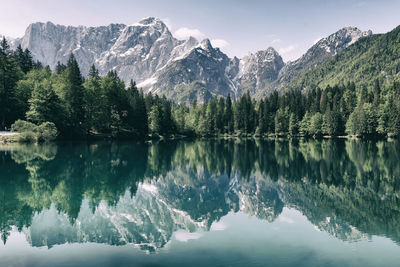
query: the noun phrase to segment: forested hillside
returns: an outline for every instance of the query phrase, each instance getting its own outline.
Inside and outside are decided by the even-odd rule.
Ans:
[[[306,89],[319,87],[324,88],[328,85],[332,86],[338,84],[345,84],[349,82],[353,82],[360,86],[372,86],[377,79],[382,83],[390,83],[400,80],[400,26],[390,32],[385,34],[376,34],[361,38],[356,42],[326,62],[296,79],[288,85],[287,89]]]

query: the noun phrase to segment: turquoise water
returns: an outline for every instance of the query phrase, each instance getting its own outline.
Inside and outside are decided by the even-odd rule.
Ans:
[[[49,145],[0,145],[0,266],[398,266],[400,261],[399,241],[400,237],[400,143],[396,141],[315,140],[305,141],[254,141],[197,140],[142,143],[64,143]]]

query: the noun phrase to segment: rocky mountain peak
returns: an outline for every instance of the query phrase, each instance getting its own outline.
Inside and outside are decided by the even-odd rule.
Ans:
[[[332,34],[325,38],[320,39],[314,46],[320,48],[325,49],[327,53],[335,54],[339,52],[343,49],[346,48],[358,40],[359,38],[373,34],[371,30],[363,32],[356,27],[345,27]]]
[[[238,82],[238,87],[243,91],[249,91],[254,94],[258,91],[263,90],[269,86],[272,82],[276,80],[278,76],[280,71],[285,65],[284,61],[277,51],[274,48],[270,47],[265,50],[261,50],[254,53],[250,53],[242,59],[240,60],[240,64],[238,76],[234,79]]]
[[[201,48],[206,51],[212,51],[214,49],[211,44],[210,40],[207,38],[203,40],[200,44],[200,48]]]
[[[165,23],[160,19],[155,17],[147,17],[141,20],[137,23],[130,25],[131,26],[135,27],[139,27],[147,29],[153,29],[160,32],[168,32],[169,34],[169,30]]]
[[[364,32],[357,28],[349,26],[351,27],[345,27],[330,35],[317,41],[305,54],[295,61],[287,63],[280,73],[278,78],[271,86],[270,90],[280,90],[286,86],[291,81],[302,74],[313,69],[352,44],[362,37],[372,35],[372,31],[366,31]]]

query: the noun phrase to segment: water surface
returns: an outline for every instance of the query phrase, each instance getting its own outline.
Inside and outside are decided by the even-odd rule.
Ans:
[[[55,145],[1,145],[0,151],[0,266],[321,266],[397,266],[400,261],[400,144],[396,141],[317,140],[303,141],[265,141],[249,140],[235,141],[213,140],[145,143],[63,143]]]

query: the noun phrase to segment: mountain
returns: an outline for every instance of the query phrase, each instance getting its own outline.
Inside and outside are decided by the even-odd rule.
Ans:
[[[207,89],[210,93],[225,96],[229,94],[235,94],[237,89],[233,83],[231,78],[228,72],[231,65],[231,59],[217,48],[212,47],[209,39],[205,39],[199,44],[180,56],[173,58],[162,68],[158,71],[148,80],[137,86],[147,88],[147,91],[163,94],[172,97],[177,86],[182,85],[189,85],[193,82],[197,81]],[[191,85],[188,89],[193,89]]]
[[[262,91],[267,88],[277,79],[280,72],[285,65],[282,58],[274,48],[270,47],[268,49],[263,51],[259,51],[254,54],[251,53],[243,58],[239,63],[240,64],[239,71],[235,79],[239,88],[243,91],[249,90],[252,94],[256,94],[257,92]]]
[[[369,35],[361,39],[338,54],[318,66],[312,70],[301,74],[290,82],[287,87],[290,89],[297,88],[301,89],[314,87],[318,86],[322,88],[327,86],[341,83],[354,82],[362,86],[368,86],[373,84],[376,79],[385,82],[400,81],[400,26],[390,32],[385,34],[381,34]]]
[[[88,74],[91,65],[94,63],[102,75],[106,74],[109,70],[115,70],[122,79],[127,82],[131,79],[140,82],[151,76],[155,71],[167,62],[174,48],[182,43],[173,37],[164,23],[160,20],[156,18],[146,18],[133,25],[111,24],[109,26],[91,27],[87,27],[81,26],[77,27],[56,25],[50,22],[44,23],[35,23],[30,25],[27,29],[24,36],[16,41],[16,45],[21,44],[23,48],[28,48],[32,53],[34,58],[49,66],[53,69],[59,60],[62,64],[66,62],[70,53],[74,53],[84,75]]]
[[[280,74],[271,87],[274,90],[280,90],[293,80],[305,73],[315,68],[327,60],[334,56],[354,43],[362,37],[373,35],[371,30],[364,32],[355,27],[345,27],[325,38],[321,39],[317,42],[302,56],[298,59],[292,62],[288,62],[282,70]]]
[[[87,76],[92,63],[98,68],[101,76],[113,69],[126,84],[132,79],[147,92],[162,94],[179,102],[195,99],[201,103],[215,95],[239,97],[244,91],[249,91],[254,97],[260,97],[268,94],[274,90],[281,90],[300,76],[317,67],[354,43],[360,38],[372,35],[371,31],[363,32],[353,27],[344,28],[333,34],[320,40],[314,45],[300,58],[293,62],[285,63],[277,51],[273,47],[249,54],[241,59],[236,57],[230,58],[218,48],[213,47],[208,39],[204,39],[199,43],[195,38],[191,37],[186,40],[178,40],[171,33],[166,25],[159,18],[149,17],[131,25],[117,24],[95,27],[56,25],[50,22],[44,23],[32,23],[27,29],[24,36],[16,39],[11,42],[13,48],[20,44],[23,48],[27,48],[31,51],[34,58],[54,69],[58,62],[65,63],[71,53],[75,54],[83,74]]]

